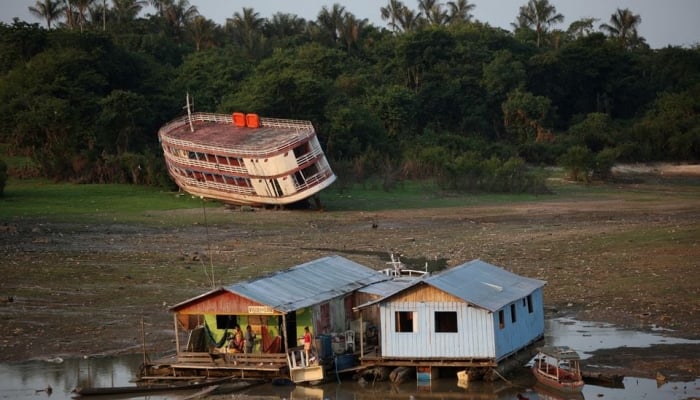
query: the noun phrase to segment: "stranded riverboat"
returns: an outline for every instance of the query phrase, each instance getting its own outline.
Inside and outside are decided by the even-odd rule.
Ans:
[[[580,369],[580,358],[577,352],[565,346],[556,347],[550,346],[540,348],[532,367],[533,374],[538,382],[546,387],[565,393],[578,393],[582,391],[584,383]]]
[[[239,205],[268,205],[283,206],[302,201],[314,196],[334,182],[336,178],[329,165],[318,141],[314,127],[309,121],[263,118],[255,114],[235,113],[231,114],[191,113],[188,106],[188,115],[175,119],[162,127],[158,132],[169,174],[181,189],[193,195]]]

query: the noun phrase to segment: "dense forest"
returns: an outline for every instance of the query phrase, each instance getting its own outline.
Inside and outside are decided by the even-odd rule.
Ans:
[[[615,162],[692,161],[700,160],[700,46],[651,49],[637,32],[643,17],[628,9],[611,9],[610,21],[579,20],[568,23],[547,0],[525,0],[509,32],[474,19],[474,5],[465,0],[448,1],[420,0],[415,9],[397,0],[377,8],[387,26],[378,27],[336,5],[322,8],[314,21],[279,12],[267,20],[250,7],[234,13],[223,26],[203,16],[185,0],[39,0],[30,10],[42,24],[16,20],[11,24],[0,24],[0,139],[6,156],[24,156],[32,160],[31,167],[10,169],[10,174],[38,176],[60,181],[172,185],[165,172],[157,137],[159,126],[183,113],[186,92],[193,96],[195,112],[254,112],[267,117],[311,120],[341,185],[378,177],[388,186],[403,179],[433,179],[446,189],[474,191],[540,191],[547,166],[561,166],[576,180],[607,179]]]

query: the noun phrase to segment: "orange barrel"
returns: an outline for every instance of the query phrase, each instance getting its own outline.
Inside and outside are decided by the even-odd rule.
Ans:
[[[247,114],[246,117],[246,123],[249,128],[258,128],[260,125],[259,116],[256,114]]]
[[[236,112],[232,113],[233,123],[236,127],[245,127],[246,125],[246,118],[244,113]]]

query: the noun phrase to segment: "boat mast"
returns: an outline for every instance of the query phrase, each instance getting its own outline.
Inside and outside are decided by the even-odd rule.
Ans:
[[[189,124],[190,126],[191,132],[195,132],[194,131],[191,114],[191,108],[193,104],[190,103],[190,97],[189,92],[187,92],[186,97],[186,106],[188,117]]]

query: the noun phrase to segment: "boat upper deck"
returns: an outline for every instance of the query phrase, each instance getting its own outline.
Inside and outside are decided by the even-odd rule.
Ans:
[[[259,155],[280,151],[315,134],[314,126],[308,121],[261,118],[259,127],[255,128],[234,126],[231,115],[220,114],[196,113],[191,116],[194,132],[191,131],[189,118],[185,116],[174,120],[161,128],[159,132],[161,139],[169,143],[190,148],[209,149],[218,153],[229,153]]]

